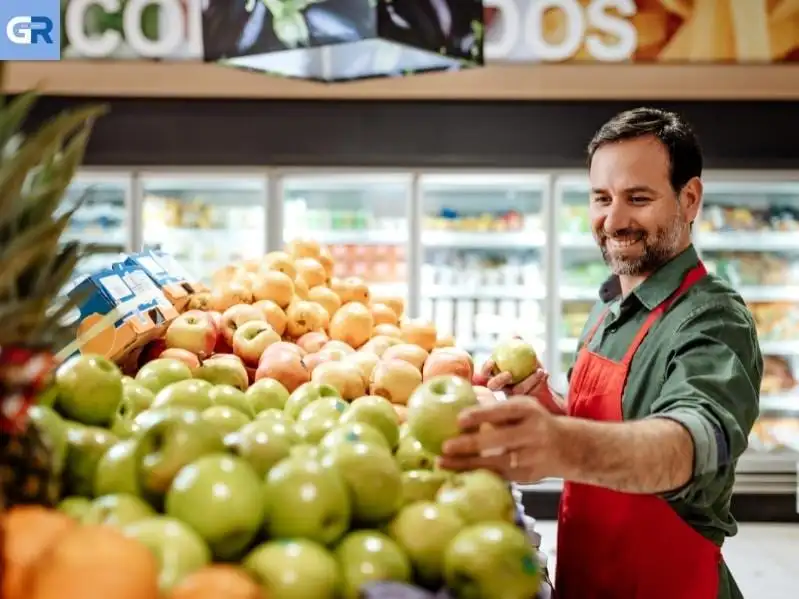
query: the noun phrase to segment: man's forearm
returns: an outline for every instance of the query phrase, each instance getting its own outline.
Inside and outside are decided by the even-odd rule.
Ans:
[[[691,480],[693,474],[694,448],[691,436],[683,426],[669,419],[657,418],[634,422],[618,423],[599,422],[577,418],[559,417],[558,422],[558,445],[562,450],[555,466],[559,476],[566,480],[599,486],[631,493],[653,494],[671,491],[681,488]]]

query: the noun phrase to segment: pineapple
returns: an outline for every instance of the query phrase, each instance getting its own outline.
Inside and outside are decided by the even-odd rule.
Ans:
[[[60,244],[59,239],[73,213],[81,204],[64,213],[61,201],[82,159],[93,122],[105,109],[95,106],[64,112],[23,138],[21,128],[36,98],[36,93],[26,93],[10,101],[0,100],[0,324],[0,479],[0,510],[20,504],[54,505],[59,499],[60,477],[52,463],[47,438],[27,417],[27,407],[49,388],[55,364],[51,352],[74,336],[74,332],[60,323],[73,305],[65,303],[56,306],[55,299],[71,277],[76,264],[90,249],[79,243]],[[0,85],[5,64],[0,61]]]

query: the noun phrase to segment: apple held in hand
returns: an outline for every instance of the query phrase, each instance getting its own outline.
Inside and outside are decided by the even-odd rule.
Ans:
[[[246,365],[257,366],[262,355],[268,346],[281,341],[280,337],[266,321],[262,320],[252,320],[242,324],[235,332],[233,336],[232,345],[234,353],[241,358]]]
[[[263,521],[263,493],[261,479],[252,467],[243,459],[221,453],[204,456],[181,469],[173,480],[165,499],[165,515],[182,520],[201,535],[217,559],[228,560],[239,558],[255,537]]]
[[[309,540],[297,539],[286,541],[274,541],[261,544],[250,552],[243,561],[244,568],[258,582],[269,599],[338,599],[341,580],[338,564],[333,556],[321,545]]]
[[[529,344],[520,339],[512,338],[499,344],[494,350],[492,357],[494,364],[494,374],[498,374],[502,372],[507,372],[511,374],[512,378],[512,384],[517,384],[534,373],[538,367],[538,359],[534,348]]]
[[[537,596],[540,589],[541,573],[535,550],[524,532],[513,524],[502,522],[491,522],[467,527],[456,535],[445,552],[444,563],[445,582],[456,596],[467,596],[482,599],[496,597],[497,589],[502,588],[501,596],[506,599],[529,599]]]
[[[151,551],[156,558],[159,566],[159,587],[163,593],[167,593],[186,576],[208,565],[211,561],[211,552],[200,536],[186,524],[176,519],[162,516],[154,516],[128,525],[122,530],[125,535],[142,543]]]
[[[211,317],[205,312],[197,310],[191,310],[179,315],[167,328],[165,338],[167,347],[186,350],[203,359],[211,355],[217,342],[218,331]]]
[[[117,407],[123,396],[122,373],[114,363],[102,356],[90,355],[78,355],[70,358],[58,368],[55,378],[58,393],[57,407],[67,417],[83,424],[101,426],[110,424]]]
[[[409,433],[420,442],[425,450],[435,455],[440,455],[444,442],[459,435],[461,431],[457,421],[461,410],[478,405],[478,401],[470,381],[451,375],[444,375],[428,380],[415,390],[408,402],[407,420]]]
[[[267,475],[264,493],[266,509],[265,523],[267,534],[274,539],[305,538],[326,545],[331,545],[340,539],[349,527],[351,514],[350,501],[346,484],[336,471],[324,467],[315,459],[295,458],[283,459],[271,469]]]

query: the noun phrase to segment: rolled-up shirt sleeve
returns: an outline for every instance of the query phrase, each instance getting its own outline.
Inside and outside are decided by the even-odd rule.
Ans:
[[[699,307],[679,326],[672,338],[667,368],[660,395],[651,407],[651,417],[668,418],[682,425],[691,435],[694,446],[693,479],[682,488],[663,495],[670,500],[679,500],[708,505],[716,501],[733,473],[736,461],[746,449],[750,432],[759,413],[759,392],[763,369],[763,361],[751,315],[744,306],[730,302],[722,305],[707,305]]]

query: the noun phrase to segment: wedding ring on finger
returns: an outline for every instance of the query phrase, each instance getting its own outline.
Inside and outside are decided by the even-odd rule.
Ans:
[[[510,470],[514,470],[518,469],[518,456],[517,452],[513,451],[509,453],[509,466]]]

